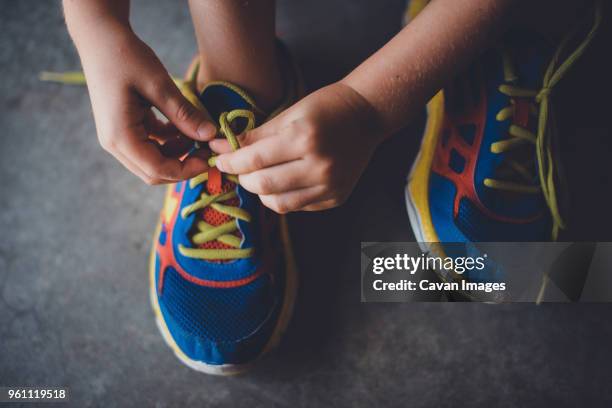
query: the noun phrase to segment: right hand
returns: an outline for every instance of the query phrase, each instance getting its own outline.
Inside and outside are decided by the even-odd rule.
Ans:
[[[208,166],[203,153],[192,154],[183,161],[179,160],[193,145],[193,141],[207,141],[215,137],[216,128],[204,112],[198,110],[182,95],[153,51],[133,33],[129,27],[116,29],[104,30],[105,41],[97,41],[95,45],[79,50],[88,85],[99,141],[101,145],[127,168],[148,184],[170,183],[191,178],[207,170]],[[167,123],[157,119],[151,107],[156,107],[168,119]]]

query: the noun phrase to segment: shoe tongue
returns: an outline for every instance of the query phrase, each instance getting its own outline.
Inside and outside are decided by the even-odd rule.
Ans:
[[[218,121],[222,113],[238,109],[245,109],[253,111],[257,116],[264,114],[256,105],[255,101],[242,89],[232,84],[223,82],[213,82],[204,88],[199,97],[200,100],[208,112],[215,121]],[[260,120],[260,117],[255,118]]]
[[[541,88],[546,67],[552,57],[553,47],[545,38],[538,34],[525,29],[509,31],[502,41],[502,48],[507,52],[516,77],[516,82],[509,84],[522,88],[530,89],[537,91]],[[532,98],[514,98],[514,104],[515,112],[508,122],[535,133],[537,129],[537,117],[530,115],[530,107],[534,102]],[[535,148],[532,144],[527,143],[504,154],[506,158],[521,164],[534,176],[533,184],[537,184],[538,180],[536,171]],[[495,177],[502,180],[528,183],[525,179],[517,174],[516,170],[509,166],[509,162],[505,161],[495,170]],[[509,196],[521,196],[521,194],[508,193]],[[499,65],[496,69],[502,69]]]
[[[223,185],[221,173],[216,167],[213,167],[208,170],[208,180],[206,185],[208,193],[212,195],[221,194],[223,189]]]
[[[251,97],[243,90],[237,86],[230,83],[222,82],[213,82],[206,86],[200,94],[199,99],[210,115],[218,124],[219,119],[222,113],[238,109],[244,109],[253,111],[256,115],[256,122],[259,122],[257,115],[261,112]],[[222,193],[227,189],[235,184],[229,182],[223,178],[221,173],[216,167],[212,167],[208,172],[208,180],[206,186],[208,193],[213,195]],[[248,122],[242,118],[236,118],[231,125],[236,134],[242,133]]]
[[[546,68],[552,57],[554,49],[551,43],[539,34],[525,30],[515,30],[508,33],[505,37],[503,42],[503,46],[509,53],[518,78],[517,85],[538,90],[541,88],[544,75]]]

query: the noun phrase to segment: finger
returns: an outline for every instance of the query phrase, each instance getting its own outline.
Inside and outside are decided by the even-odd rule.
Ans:
[[[164,122],[157,118],[152,110],[149,110],[145,115],[144,122],[149,138],[157,142],[161,145],[160,150],[165,157],[181,157],[191,149],[194,145],[194,141],[191,139],[185,136],[170,122]]]
[[[167,140],[160,146],[160,150],[163,156],[168,157],[175,158],[179,158],[188,153],[190,149],[195,145],[193,140],[181,135]]]
[[[268,137],[260,140],[250,145],[243,147],[236,151],[219,155],[216,159],[216,166],[222,171],[231,174],[244,174],[253,172],[268,167],[301,158],[298,150],[295,144],[287,143],[287,139],[278,135],[275,137]]]
[[[216,127],[208,117],[206,113],[193,106],[181,93],[169,76],[166,74],[156,80],[150,81],[146,84],[142,85],[140,90],[145,97],[166,116],[170,122],[176,126],[179,130],[187,136],[196,140],[205,141],[212,139],[217,133]]]
[[[175,158],[167,158],[163,156],[157,143],[150,139],[142,139],[133,134],[122,139],[122,142],[118,145],[118,149],[125,157],[129,157],[131,161],[143,171],[146,175],[152,179],[175,181],[181,181],[195,176],[207,170],[208,166],[205,160],[197,156],[189,157],[182,162]]]
[[[302,159],[293,161],[270,167],[240,176],[239,180],[242,187],[255,194],[262,195],[277,194],[304,188],[317,184],[316,174],[308,167],[312,166]]]
[[[114,157],[125,167],[131,172],[137,176],[148,185],[154,185],[168,183],[173,182],[169,180],[165,180],[155,179],[150,177],[136,165],[130,161],[127,157],[122,154],[122,153],[118,151],[113,153]]]
[[[233,151],[232,147],[226,139],[221,139],[217,138],[210,141],[209,142],[209,148],[214,152],[217,154],[222,154],[229,153]]]
[[[199,148],[201,149],[195,149],[189,153],[189,157],[198,157],[202,160],[207,162],[208,164],[208,160],[210,157],[210,151],[207,149]]]
[[[157,139],[162,140],[175,137],[181,133],[171,122],[165,122],[159,119],[152,110],[147,110],[144,117],[144,124],[146,129],[149,136],[153,136]]]
[[[150,185],[159,184],[160,181],[149,176],[137,165],[124,154],[119,147],[120,143],[109,138],[101,138],[100,143],[104,150],[106,151],[114,157],[125,167],[131,172],[137,176],[141,179],[146,183]]]
[[[267,207],[276,212],[282,214],[298,210],[313,203],[326,199],[327,190],[325,186],[314,186],[279,194],[265,195],[261,195],[260,198],[261,202]]]

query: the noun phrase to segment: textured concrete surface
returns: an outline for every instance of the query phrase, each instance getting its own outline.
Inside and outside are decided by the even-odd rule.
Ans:
[[[516,305],[496,306],[472,304],[360,304],[359,299],[359,241],[412,240],[402,198],[403,182],[418,144],[419,124],[383,145],[348,203],[342,208],[319,214],[299,214],[291,217],[303,282],[295,318],[280,349],[250,374],[235,379],[203,376],[181,365],[165,345],[154,324],[147,297],[147,257],[149,241],[161,203],[162,189],[146,187],[98,147],[86,90],[37,82],[37,74],[41,69],[64,70],[78,68],[78,59],[65,30],[58,1],[0,0],[0,130],[0,385],[68,385],[74,406],[176,406],[237,407],[506,406],[611,406],[612,329],[610,305]],[[299,58],[311,88],[332,81],[358,63],[397,30],[403,1],[333,0],[279,1],[279,31]],[[582,63],[565,86],[574,97],[564,108],[565,128],[571,136],[564,143],[568,177],[576,209],[573,215],[575,238],[610,240],[610,171],[609,81],[604,80],[611,67],[602,54],[592,54],[589,62]],[[185,1],[133,1],[135,30],[156,50],[171,72],[181,73],[196,47]],[[601,50],[610,42],[600,40]]]

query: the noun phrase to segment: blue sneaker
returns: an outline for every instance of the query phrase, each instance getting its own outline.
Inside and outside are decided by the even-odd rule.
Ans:
[[[153,245],[150,264],[150,295],[158,326],[164,338],[180,360],[193,369],[210,374],[229,375],[245,371],[252,362],[275,346],[279,341],[290,320],[297,289],[297,274],[290,244],[286,220],[264,207],[256,196],[243,189],[235,176],[224,174],[214,167],[191,180],[169,185]],[[218,123],[220,131],[234,146],[238,146],[235,136],[260,124],[266,117],[247,94],[235,85],[219,82],[209,84],[197,97],[194,91],[196,64],[190,79],[182,85],[182,90],[195,106],[203,106]],[[288,78],[291,90],[287,96],[287,103],[294,101],[299,92],[297,77]]]
[[[555,133],[551,104],[556,85],[570,67],[584,52],[600,25],[602,11],[597,7],[592,25],[577,48],[568,50],[576,34],[565,40],[556,48],[533,35],[512,33],[504,40],[503,49],[490,51],[429,102],[427,123],[420,151],[409,176],[406,192],[407,209],[414,233],[423,250],[441,256],[465,256],[468,250],[474,252],[474,245],[466,245],[462,254],[456,252],[462,246],[449,243],[547,241],[556,239],[560,229],[565,227],[561,209],[559,165],[554,145]],[[459,279],[458,275],[454,273],[441,276],[446,280]],[[479,280],[490,280],[481,274]]]

